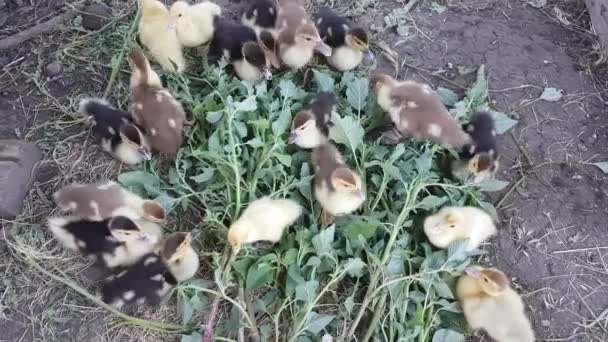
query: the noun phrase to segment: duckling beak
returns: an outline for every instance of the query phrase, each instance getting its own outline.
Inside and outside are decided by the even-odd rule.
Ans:
[[[171,31],[175,29],[177,25],[177,18],[175,17],[171,16],[168,21],[167,23],[166,30],[167,32]]]
[[[272,73],[268,67],[264,67],[262,70],[262,74],[265,80],[266,79],[268,81],[272,80],[273,76],[272,77]]]
[[[332,52],[332,51],[331,47],[326,44],[322,41],[320,41],[316,44],[315,49],[317,51],[318,51],[322,54],[327,57],[331,56]]]
[[[290,135],[290,136],[288,140],[288,144],[292,144],[297,140],[298,136],[298,134],[294,132],[293,131]]]
[[[363,58],[363,64],[366,65],[371,65],[374,63],[376,58],[374,53],[370,50],[368,50],[370,49],[366,50],[364,55]]]

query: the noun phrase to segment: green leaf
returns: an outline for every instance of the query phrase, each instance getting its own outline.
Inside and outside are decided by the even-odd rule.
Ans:
[[[458,102],[458,95],[453,91],[447,88],[442,87],[438,87],[436,91],[442,102],[445,106],[452,107]]]
[[[313,311],[308,315],[308,321],[306,326],[306,330],[307,330],[314,334],[318,334],[320,332],[330,323],[335,319],[335,315],[331,315],[319,314]]]
[[[367,78],[356,78],[351,82],[349,83],[346,91],[347,101],[354,109],[359,111],[364,109],[366,105],[366,101],[368,96],[369,87]]]
[[[478,185],[482,191],[490,192],[494,192],[499,191],[505,188],[509,185],[509,182],[499,180],[495,179],[486,179],[478,183],[476,183],[477,187]]]
[[[251,265],[253,264],[254,260],[253,258],[243,258],[241,259],[236,261],[232,264],[232,268],[243,278],[241,279],[247,279],[247,277],[248,271]]]
[[[246,142],[245,144],[252,146],[254,148],[259,148],[264,146],[264,144],[260,138],[258,137],[251,139]]]
[[[440,197],[432,195],[426,197],[421,201],[420,201],[418,205],[423,209],[426,210],[437,208],[444,204],[448,199],[447,197]]]
[[[335,113],[332,119],[334,124],[330,130],[330,138],[335,142],[349,147],[352,151],[356,151],[357,147],[362,143],[365,132],[360,122],[354,116],[350,116],[341,117]]]
[[[361,221],[356,221],[349,224],[342,229],[342,233],[344,237],[350,240],[358,240],[360,235],[366,240],[368,240],[374,236],[378,227],[378,225],[367,222]]]
[[[350,296],[345,300],[344,305],[346,310],[349,315],[352,314],[355,303],[354,300],[354,295],[355,293],[353,291],[353,295]]]
[[[454,297],[452,291],[448,285],[445,282],[441,281],[433,284],[434,289],[438,296],[449,299],[454,299]]]
[[[603,161],[605,162],[599,162],[593,163],[591,164],[597,167],[604,173],[608,173],[608,161]]]
[[[176,204],[176,199],[165,192],[162,192],[162,193],[153,199],[157,202],[158,202],[165,212],[167,214],[171,212]]]
[[[218,130],[216,130],[209,138],[208,143],[207,145],[209,150],[217,153],[220,154],[222,153],[223,149],[219,141],[219,134],[220,134]]]
[[[188,335],[181,335],[181,339],[180,342],[200,342],[202,338],[201,334],[197,331],[194,331],[192,334]]]
[[[301,100],[306,96],[306,92],[301,89],[294,84],[291,80],[286,79],[282,79],[279,83],[279,88],[281,96],[285,99],[290,98],[296,100]]]
[[[278,159],[280,163],[290,168],[292,160],[291,156],[282,154],[275,154],[274,156]]]
[[[223,111],[216,111],[214,112],[207,112],[206,117],[207,122],[214,124],[218,122],[222,117],[223,115]]]
[[[195,176],[191,176],[190,179],[198,184],[207,182],[208,181],[213,177],[215,170],[216,169],[210,168],[204,168],[202,173],[199,173],[199,174]]]
[[[155,175],[151,173],[144,171],[131,171],[118,175],[118,182],[129,189],[139,194],[146,194],[152,196],[157,196],[164,192],[160,189],[160,185],[161,187],[160,179]]]
[[[352,277],[356,277],[358,278],[363,276],[366,265],[360,258],[356,257],[357,258],[350,258],[347,262],[345,266],[345,271]]]
[[[453,330],[445,329],[441,329],[436,331],[434,335],[433,334],[432,342],[464,342],[465,338],[463,334],[455,331]]]
[[[307,281],[298,285],[295,291],[296,295],[296,299],[302,301],[306,303],[311,303],[315,299],[317,291],[319,286],[319,282],[315,280],[310,280],[312,281]]]
[[[541,100],[549,101],[550,102],[554,102],[558,101],[562,98],[563,94],[561,89],[559,90],[555,88],[550,87],[546,87],[543,92],[539,98]]]
[[[324,254],[333,252],[333,246],[335,230],[335,225],[333,225],[321,231],[320,233],[313,237],[312,242],[314,248],[318,256],[322,256]]]
[[[468,256],[468,251],[467,251],[469,243],[469,239],[463,239],[454,241],[448,245],[447,250],[447,262],[460,262],[465,260]]]
[[[246,287],[248,289],[256,289],[261,287],[269,283],[273,280],[275,270],[272,265],[266,262],[259,262],[259,260],[255,264],[250,267],[247,274]]]
[[[279,135],[286,131],[289,126],[291,119],[291,112],[289,108],[286,108],[280,112],[278,119],[272,123],[272,130],[275,135]]]
[[[496,133],[498,134],[502,134],[506,132],[516,125],[518,121],[513,119],[506,114],[501,112],[495,112],[494,115]]]
[[[430,171],[432,164],[432,154],[427,150],[426,152],[417,158],[415,162],[416,166],[416,170],[417,170],[419,174],[426,174]]]
[[[320,91],[333,91],[335,86],[335,82],[331,75],[315,70],[313,70],[315,80],[317,84],[319,92]]]
[[[236,111],[241,112],[248,112],[255,111],[257,108],[256,97],[253,95],[249,96],[245,100],[238,102],[235,103],[235,107]]]
[[[466,93],[467,98],[470,103],[474,104],[472,108],[474,108],[479,105],[480,105],[486,101],[488,97],[488,82],[485,73],[485,66],[481,65],[478,70],[476,82],[474,84]]]

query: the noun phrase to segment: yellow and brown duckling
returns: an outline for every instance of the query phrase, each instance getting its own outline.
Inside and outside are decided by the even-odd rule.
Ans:
[[[377,98],[378,103],[382,109],[388,113],[395,128],[402,136],[428,140],[449,147],[461,147],[471,142],[470,136],[463,131],[461,127],[448,111],[435,91],[428,85],[409,80],[405,81],[398,81],[385,74],[375,73],[370,76],[369,83]],[[400,137],[395,139],[391,138],[383,140],[387,143],[399,143]]]
[[[251,243],[259,241],[267,241],[275,243],[280,240],[285,229],[294,223],[302,213],[302,208],[297,202],[287,199],[271,199],[265,196],[250,203],[242,214],[230,227],[228,234],[228,241],[231,246],[234,254],[238,253],[243,244]]]
[[[65,186],[53,195],[56,203],[61,210],[65,212],[69,212],[73,215],[82,218],[94,220],[101,220],[121,215],[136,219],[142,218],[151,222],[162,224],[166,223],[165,212],[158,202],[151,200],[146,200],[120,186],[118,183],[111,181],[96,182],[98,183],[83,184],[75,183]]]
[[[468,239],[468,244],[465,251],[472,251],[476,249],[485,241],[496,233],[496,227],[491,216],[481,209],[474,207],[453,207],[451,206],[442,208],[436,213],[425,218],[423,225],[424,231],[430,242],[435,246],[441,248],[446,248],[453,242],[457,240]]]
[[[170,20],[169,27],[175,29],[179,40],[182,45],[188,47],[196,47],[205,44],[211,40],[215,31],[215,19],[221,15],[221,7],[214,3],[209,1],[205,1],[191,5],[185,1],[175,1],[170,9]]]
[[[342,156],[333,144],[328,142],[314,149],[311,156],[311,160],[315,171],[314,178],[314,194],[323,209],[321,217],[321,223],[325,225],[330,224],[334,221],[334,217],[349,214],[355,211],[362,205],[365,200],[365,192],[360,176],[346,165]]]
[[[343,72],[354,69],[365,60],[366,63],[373,61],[373,55],[369,49],[369,42],[367,33],[362,27],[351,26],[346,18],[341,17],[329,8],[324,7],[317,12],[314,17],[315,24],[319,31],[321,39],[332,49],[331,55],[326,57],[327,62],[336,69]]]
[[[314,55],[314,51],[318,51],[325,56],[331,55],[331,49],[327,44],[323,42],[316,27],[303,6],[292,0],[287,0],[279,3],[279,9],[275,29],[277,36],[277,48],[279,59],[283,65],[287,66],[293,70],[297,70],[308,64]]]
[[[80,101],[79,112],[88,117],[92,121],[93,127],[93,134],[100,140],[102,148],[116,159],[126,164],[136,164],[151,159],[151,153],[148,140],[145,134],[144,129],[135,123],[134,119],[130,113],[117,109],[104,100],[96,98],[87,98]]]
[[[130,51],[127,59],[132,71],[130,83],[132,102],[131,108],[136,122],[146,130],[150,144],[153,148],[174,159],[182,143],[182,132],[186,115],[181,105],[162,85],[160,79],[156,73],[151,67],[146,57],[140,49],[135,48]]]
[[[149,51],[155,61],[161,65],[164,70],[182,72],[186,66],[186,62],[182,50],[182,45],[178,38],[176,29],[171,25],[170,14],[166,6],[160,0],[140,0],[140,6],[142,7],[141,16],[138,26],[138,30],[140,41]]]
[[[492,114],[485,112],[477,112],[472,117],[469,123],[463,125],[463,128],[471,137],[472,142],[464,146],[459,153],[460,160],[455,160],[452,165],[452,171],[455,176],[466,181],[471,181],[475,183],[494,177],[499,167],[496,131],[494,121]]]
[[[327,142],[329,131],[329,124],[332,112],[336,109],[336,96],[330,92],[321,92],[303,109],[295,115],[292,121],[291,133],[288,142],[290,144],[295,144],[302,148],[311,149]]]
[[[174,286],[195,276],[199,266],[199,258],[197,253],[191,246],[192,239],[190,233],[176,233],[167,237],[159,251],[143,255],[138,262],[114,274],[106,279],[102,288],[102,297],[104,301],[118,308],[136,305],[158,305],[160,301]]]
[[[65,248],[79,252],[84,256],[93,258],[96,262],[109,269],[134,263],[142,256],[153,251],[159,240],[159,236],[144,231],[135,221],[123,216],[118,216],[99,221],[96,221],[74,217],[65,217],[49,218],[48,225],[50,230],[56,238]]]
[[[242,14],[241,21],[244,25],[253,29],[259,37],[261,31],[267,31],[271,32],[274,31],[278,13],[277,6],[277,2],[273,0],[251,0],[250,4]]]
[[[263,78],[268,80],[272,79],[271,65],[271,61],[267,56],[267,52],[259,42],[258,38],[253,29],[242,24],[225,19],[217,19],[217,29],[211,42],[209,51],[210,55],[218,57],[223,56],[233,65],[237,76],[241,79],[249,81],[257,81]]]
[[[510,286],[510,281],[503,272],[495,268],[487,268],[473,264],[465,269],[465,274],[458,279],[456,293],[466,319],[471,328],[475,330],[485,330],[489,336],[498,342],[534,342],[535,338],[530,322],[525,312],[524,304],[520,296]]]

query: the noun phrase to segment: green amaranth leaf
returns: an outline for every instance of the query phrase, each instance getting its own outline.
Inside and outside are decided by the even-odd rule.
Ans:
[[[264,144],[260,138],[258,137],[251,139],[246,142],[245,144],[246,144],[253,147],[254,148],[259,148],[264,146]]]
[[[206,117],[207,122],[214,124],[218,122],[222,117],[223,115],[223,111],[216,111],[214,112],[207,112]]]
[[[463,334],[455,331],[453,330],[445,329],[441,329],[436,331],[434,335],[433,334],[432,342],[464,342],[465,338]]]
[[[195,176],[191,176],[190,179],[198,184],[207,182],[208,181],[212,178],[215,172],[215,169],[211,168],[204,168],[202,173],[199,173],[199,174]]]
[[[298,285],[295,290],[296,295],[296,299],[304,302],[309,303],[313,301],[316,296],[317,291],[319,286],[319,282],[315,280],[310,280],[312,281],[307,281]]]
[[[454,241],[448,245],[447,252],[447,262],[460,262],[465,260],[468,256],[467,250],[469,243],[469,239],[463,239]]]
[[[449,286],[444,282],[437,282],[433,284],[433,286],[436,292],[440,297],[450,299],[454,299],[453,293],[452,292]]]
[[[335,82],[331,75],[315,70],[313,70],[315,80],[317,84],[319,92],[320,91],[333,91],[335,86]]]
[[[255,111],[257,108],[256,97],[253,95],[249,96],[245,100],[238,102],[235,103],[235,109],[240,112],[246,112]]]
[[[444,204],[448,199],[447,197],[440,197],[432,195],[426,197],[421,201],[420,201],[418,205],[423,209],[426,210],[437,208]]]
[[[358,240],[360,235],[366,240],[367,240],[374,236],[378,227],[378,225],[367,222],[361,221],[356,221],[349,224],[342,229],[342,233],[344,237],[350,240]]]
[[[366,265],[360,258],[356,257],[357,258],[350,258],[347,262],[345,266],[345,269],[348,274],[352,277],[356,277],[358,278],[363,276]]]
[[[453,91],[447,88],[442,87],[438,87],[436,91],[442,102],[445,106],[452,107],[458,102],[458,95]]]
[[[341,117],[335,113],[332,118],[333,125],[330,130],[330,138],[335,142],[349,147],[352,151],[356,151],[357,147],[361,145],[365,132],[359,121],[354,116],[350,116]]]
[[[594,165],[600,169],[603,173],[608,173],[608,161],[603,161],[605,162],[600,162],[592,163],[592,165]]]
[[[509,185],[509,182],[503,181],[496,179],[486,179],[478,183],[476,183],[477,187],[478,185],[482,191],[490,192],[494,192],[499,191],[503,189]]]
[[[270,264],[266,262],[259,262],[259,259],[256,263],[250,266],[247,274],[246,287],[248,289],[256,289],[261,287],[269,283],[273,280],[275,271],[274,267]]]
[[[291,110],[288,108],[286,108],[280,112],[278,119],[272,123],[272,130],[275,135],[279,135],[287,130],[289,126],[291,119]]]
[[[173,209],[176,203],[176,199],[165,192],[163,192],[155,198],[153,199],[162,207],[165,212],[165,214],[169,214]]]
[[[314,248],[318,256],[322,256],[324,254],[333,252],[333,246],[335,230],[335,225],[333,225],[323,230],[315,236],[313,237],[312,242]]]
[[[497,135],[498,134],[502,134],[506,132],[516,125],[518,121],[513,119],[506,114],[501,112],[494,112],[495,127]]]
[[[487,100],[489,91],[488,88],[488,81],[486,77],[485,70],[485,66],[481,65],[478,70],[477,75],[476,81],[472,87],[467,91],[466,95],[469,102],[473,104],[472,108],[476,108],[478,106],[482,104]]]
[[[350,105],[356,110],[361,110],[365,108],[368,95],[369,87],[367,78],[356,78],[350,83],[348,85],[346,92],[347,100]]]
[[[282,97],[286,99],[290,98],[296,100],[301,100],[306,96],[306,92],[301,89],[294,84],[291,80],[282,79],[279,84],[280,93]]]
[[[306,326],[306,330],[307,330],[314,334],[318,334],[320,332],[330,323],[335,319],[335,315],[331,315],[319,314],[313,311],[312,311],[308,317],[308,320]]]
[[[118,182],[129,189],[141,195],[158,196],[164,192],[160,189],[161,184],[160,179],[155,175],[151,173],[144,171],[131,171],[118,175]]]
[[[291,156],[282,154],[275,154],[274,157],[278,159],[280,163],[290,168],[292,160]]]

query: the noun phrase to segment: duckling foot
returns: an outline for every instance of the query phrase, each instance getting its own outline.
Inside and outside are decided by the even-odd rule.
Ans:
[[[321,224],[326,226],[329,225],[330,225],[335,222],[335,217],[327,211],[324,209],[323,209],[320,216],[320,220]]]

